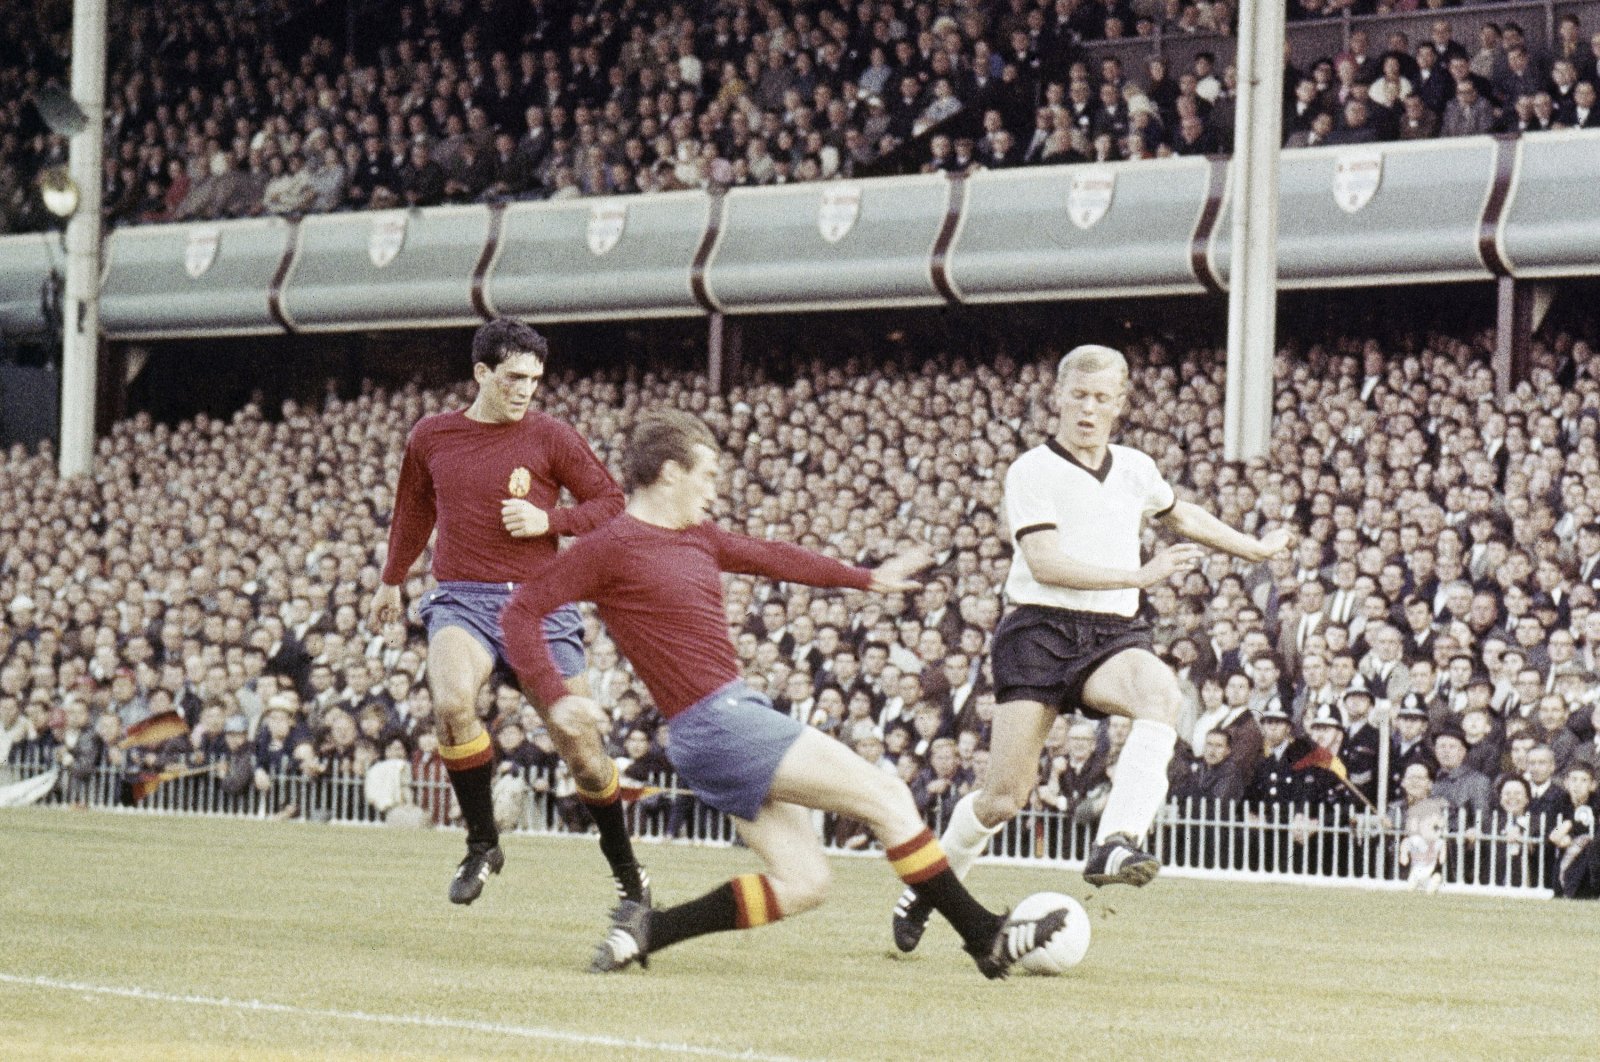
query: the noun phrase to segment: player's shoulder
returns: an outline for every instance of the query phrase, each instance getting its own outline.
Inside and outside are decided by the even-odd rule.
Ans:
[[[1113,443],[1109,447],[1114,467],[1120,464],[1125,470],[1143,475],[1158,474],[1157,466],[1153,458],[1141,450],[1131,447]]]
[[[468,423],[463,409],[453,409],[426,415],[418,419],[413,425],[407,439],[408,446],[414,447],[425,444],[453,430],[458,430],[461,425]]]
[[[423,416],[415,422],[411,430],[411,438],[424,438],[460,425],[466,421],[464,409],[451,409]]]
[[[576,428],[561,418],[540,410],[530,410],[521,421],[522,430],[547,441],[574,442],[583,442],[583,438]]]
[[[1018,455],[1007,469],[1007,476],[1032,474],[1051,468],[1058,459],[1047,444],[1040,444]]]

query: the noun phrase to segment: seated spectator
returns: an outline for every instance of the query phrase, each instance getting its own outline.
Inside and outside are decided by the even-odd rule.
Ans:
[[[269,179],[262,193],[261,208],[266,214],[285,215],[299,215],[309,209],[315,200],[315,189],[310,185],[301,156],[295,153],[284,160],[274,156],[268,163]]]
[[[426,142],[416,142],[411,146],[406,164],[400,171],[400,194],[407,205],[417,207],[439,205],[445,198],[447,177],[440,165],[433,160],[429,147]]]
[[[1399,121],[1398,140],[1414,140],[1431,139],[1439,134],[1439,115],[1427,106],[1421,95],[1412,95],[1405,98],[1402,104],[1402,115]]]
[[[1445,107],[1440,129],[1441,135],[1447,137],[1478,135],[1492,131],[1495,119],[1494,109],[1490,102],[1481,95],[1476,84],[1471,79],[1464,79],[1457,82],[1455,95]]]
[[[1591,81],[1579,81],[1573,89],[1570,100],[1562,109],[1557,111],[1557,118],[1565,128],[1593,128],[1600,127],[1600,107],[1597,107],[1597,93],[1595,83]]]
[[[1285,144],[1285,148],[1296,148],[1320,146],[1329,143],[1335,131],[1335,121],[1333,115],[1326,111],[1319,111],[1313,117],[1309,128],[1303,131],[1297,131],[1291,134]]]

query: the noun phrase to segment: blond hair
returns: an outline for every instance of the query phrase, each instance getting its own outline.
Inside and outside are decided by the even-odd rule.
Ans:
[[[1058,364],[1057,376],[1059,380],[1071,372],[1089,374],[1113,369],[1117,371],[1125,385],[1130,375],[1126,360],[1122,353],[1105,345],[1086,344],[1074,348],[1065,355]]]

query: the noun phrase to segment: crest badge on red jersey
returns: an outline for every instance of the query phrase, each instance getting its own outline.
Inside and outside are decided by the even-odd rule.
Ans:
[[[528,494],[531,488],[531,475],[528,469],[519,467],[513,470],[509,478],[507,490],[512,497],[523,498]]]

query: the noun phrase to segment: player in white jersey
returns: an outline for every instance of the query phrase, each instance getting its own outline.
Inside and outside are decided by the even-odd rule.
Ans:
[[[1112,429],[1128,402],[1129,372],[1121,352],[1089,344],[1070,351],[1059,364],[1055,396],[1059,418],[1054,437],[1017,458],[1005,476],[1005,508],[1014,551],[1006,588],[1009,610],[996,631],[990,655],[997,699],[985,787],[959,801],[941,840],[952,869],[963,878],[992,836],[1024,806],[1037,782],[1037,763],[1056,714],[1076,708],[1095,718],[1119,714],[1133,720],[1083,876],[1092,884],[1145,884],[1158,873],[1160,862],[1141,847],[1167,792],[1167,767],[1174,748],[1181,695],[1175,674],[1153,653],[1149,626],[1137,617],[1140,591],[1196,567],[1208,546],[1257,563],[1288,547],[1290,531],[1280,527],[1258,539],[1234,530],[1195,504],[1179,501],[1151,458],[1137,450],[1109,444]],[[930,914],[908,890],[896,906],[893,923],[896,946],[907,953],[916,947]],[[1140,535],[1149,517],[1192,542],[1168,546],[1141,564]]]

